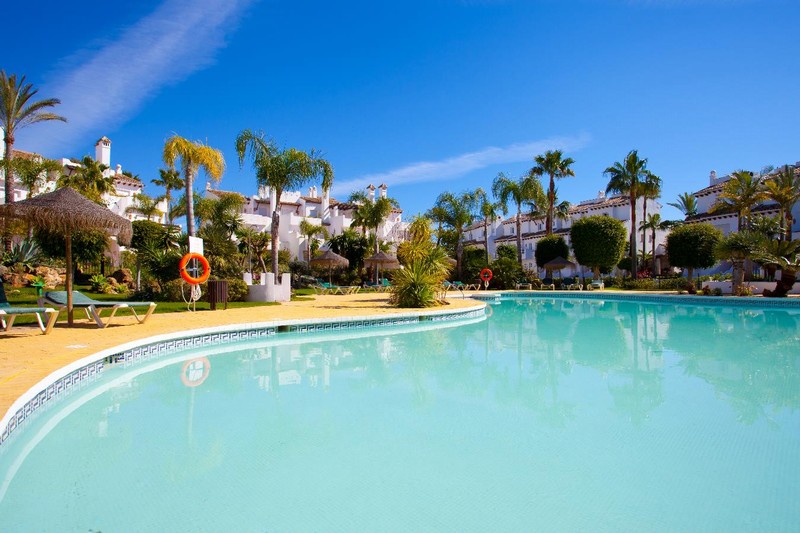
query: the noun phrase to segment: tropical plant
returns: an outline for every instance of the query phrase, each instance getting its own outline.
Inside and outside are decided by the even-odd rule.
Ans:
[[[35,101],[32,100],[38,92],[31,83],[27,83],[24,75],[18,79],[15,74],[7,75],[4,70],[0,70],[0,124],[4,131],[5,153],[4,157],[5,167],[4,180],[5,202],[10,203],[14,202],[13,193],[13,176],[11,164],[14,154],[13,149],[17,130],[36,123],[47,121],[59,121],[66,122],[67,119],[48,110],[61,103],[59,99],[52,98]],[[6,250],[10,249],[10,241],[6,241]]]
[[[151,181],[154,185],[165,188],[165,193],[163,197],[167,202],[167,221],[169,225],[173,225],[173,215],[172,210],[173,206],[172,199],[172,191],[180,190],[185,187],[185,183],[183,179],[181,179],[178,171],[174,169],[159,169],[160,178],[156,178]]]
[[[762,264],[773,266],[781,272],[781,278],[777,280],[775,289],[770,291],[765,289],[763,295],[769,297],[785,297],[793,287],[797,279],[797,274],[800,269],[800,240],[794,240],[790,241],[772,241],[765,244],[762,249],[758,250],[753,258]]]
[[[613,267],[620,261],[625,251],[626,232],[623,223],[616,219],[606,216],[591,216],[574,220],[570,232],[570,239],[575,256],[579,264],[592,268],[595,279],[600,279],[600,270]]]
[[[300,222],[299,228],[300,232],[306,239],[306,262],[310,261],[313,253],[318,247],[319,243],[314,237],[319,237],[324,239],[328,239],[328,232],[323,226],[309,222],[308,220],[304,218]]]
[[[438,196],[436,200],[436,205],[442,208],[444,216],[442,221],[444,226],[450,228],[455,234],[456,239],[455,248],[457,265],[456,267],[458,279],[461,279],[463,271],[462,265],[463,247],[463,235],[466,229],[474,220],[478,202],[478,196],[476,191],[466,191],[458,195],[448,192],[443,193]]]
[[[12,160],[11,165],[13,171],[20,183],[28,192],[28,198],[33,197],[40,193],[49,173],[61,171],[62,167],[61,163],[55,160],[37,157],[32,158],[16,158]]]
[[[530,206],[532,210],[540,210],[547,202],[541,183],[537,177],[531,173],[516,180],[509,179],[504,173],[499,173],[493,182],[492,189],[493,194],[499,201],[500,206],[504,214],[508,213],[509,200],[513,200],[517,208],[516,223],[517,257],[519,264],[522,265],[522,237],[521,233],[522,219],[522,205]]]
[[[741,231],[730,234],[719,241],[714,248],[714,253],[718,259],[729,260],[733,266],[732,290],[734,295],[742,295],[741,289],[743,285],[745,261],[756,257],[763,248],[765,244],[765,240],[762,235],[749,231]]]
[[[780,209],[781,225],[782,230],[781,235],[782,240],[791,240],[792,233],[793,217],[792,212],[795,205],[800,199],[800,176],[796,173],[794,168],[787,165],[774,176],[768,179],[764,183],[765,197],[777,203]]]
[[[258,184],[270,187],[275,193],[276,205],[271,205],[272,215],[270,235],[272,239],[272,261],[273,271],[278,272],[279,231],[281,204],[281,197],[284,190],[298,189],[316,178],[321,178],[323,191],[328,191],[333,183],[334,176],[333,169],[329,162],[321,158],[320,154],[313,149],[308,153],[294,148],[278,149],[273,141],[266,139],[264,134],[245,129],[236,137],[235,146],[240,166],[243,165],[245,157],[249,154],[256,172]]]
[[[604,170],[603,174],[609,177],[606,193],[613,192],[628,196],[631,210],[629,251],[631,259],[632,274],[635,275],[637,271],[636,242],[637,225],[636,210],[636,203],[646,185],[646,182],[651,174],[647,167],[647,159],[639,158],[637,150],[631,150],[622,162],[617,162]]]
[[[687,191],[678,196],[677,202],[668,202],[667,205],[674,207],[683,213],[684,217],[690,217],[696,215],[698,210],[696,197]]]
[[[555,180],[571,176],[575,176],[574,171],[570,168],[574,161],[572,158],[563,158],[563,152],[560,150],[547,151],[542,155],[537,155],[534,159],[535,165],[530,172],[531,176],[541,177],[546,173],[549,177],[549,187],[547,191],[546,204],[547,208],[546,221],[546,236],[551,235],[553,230],[553,223],[556,204],[556,197]]]
[[[33,239],[25,239],[12,244],[11,250],[2,254],[2,264],[8,266],[15,264],[21,264],[27,267],[32,267],[41,261],[42,253],[36,243]]]
[[[645,177],[645,178],[641,191],[641,196],[643,200],[642,205],[642,221],[646,223],[648,219],[647,208],[647,203],[649,199],[655,200],[661,195],[661,178],[649,171]],[[642,228],[640,223],[640,231],[642,231],[642,255],[646,255],[646,245],[647,241],[646,234],[646,228]]]
[[[82,158],[76,168],[67,167],[65,172],[58,180],[58,187],[71,187],[83,195],[100,205],[104,205],[103,195],[108,194],[114,194],[116,190],[114,184],[114,176],[105,174],[109,167],[97,161],[92,157],[87,155]]]
[[[478,201],[478,211],[483,219],[483,235],[484,245],[485,263],[487,266],[490,262],[489,245],[489,228],[492,221],[499,215],[501,208],[500,202],[493,202],[482,188],[477,188],[476,193]]]
[[[139,214],[145,217],[148,221],[155,217],[158,218],[164,213],[158,208],[158,201],[143,193],[138,193],[134,195],[134,203],[126,208],[125,212],[130,213]]]
[[[535,252],[534,252],[536,263],[539,268],[545,268],[545,264],[559,257],[566,259],[569,255],[569,248],[563,236],[559,235],[552,235],[541,238],[536,244]]]
[[[783,220],[784,220],[782,216],[773,217],[761,216],[751,216],[749,223],[749,230],[762,235],[767,239],[771,241],[776,239],[776,237],[782,240],[784,235],[782,224]]]
[[[331,238],[328,242],[329,249],[349,260],[349,267],[351,271],[359,272],[363,266],[363,262],[369,250],[369,242],[367,237],[352,229],[347,228],[342,233]]]
[[[95,274],[90,277],[90,288],[91,292],[99,293],[103,293],[109,285],[108,279],[104,275],[100,274]]]
[[[379,253],[380,245],[378,234],[378,229],[389,217],[393,209],[399,207],[399,203],[395,199],[388,197],[382,197],[370,199],[361,191],[357,191],[350,194],[349,201],[357,204],[353,220],[353,225],[359,225],[371,230],[374,237],[374,246],[375,253]]]
[[[445,230],[443,228],[444,220],[446,216],[446,212],[444,208],[437,205],[429,209],[424,216],[428,218],[431,221],[437,224],[437,229],[432,232],[436,238],[436,245],[440,246],[442,241],[442,237]]]
[[[653,262],[653,267],[652,272],[655,277],[656,239],[656,232],[660,230],[666,230],[676,226],[675,222],[667,220],[662,220],[659,213],[647,215],[647,220],[641,222],[639,227],[643,234],[643,243],[646,242],[646,231],[651,230],[651,252],[650,257]]]
[[[187,232],[188,236],[195,236],[194,203],[194,179],[202,168],[213,181],[219,181],[225,169],[225,162],[222,152],[199,141],[190,141],[176,134],[166,140],[163,150],[163,161],[171,170],[175,170],[176,165],[179,161],[182,169],[185,189]]]
[[[698,223],[685,225],[674,229],[667,237],[667,251],[670,265],[687,269],[687,279],[690,284],[693,278],[693,272],[695,268],[709,268],[715,264],[714,246],[722,239],[722,231],[707,223]]]
[[[767,198],[763,183],[752,172],[741,170],[733,173],[730,179],[725,182],[715,204],[711,207],[710,212],[715,213],[732,211],[738,215],[737,230],[742,231],[746,226],[753,208],[762,202]]]
[[[398,257],[405,267],[393,273],[390,303],[399,307],[406,307],[417,308],[434,306],[437,302],[437,293],[442,284],[447,278],[450,268],[447,262],[447,255],[443,249],[433,244],[429,218],[416,217],[409,226],[409,239],[402,243],[398,251]]]

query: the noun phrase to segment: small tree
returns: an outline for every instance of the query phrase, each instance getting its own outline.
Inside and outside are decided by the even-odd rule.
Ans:
[[[569,252],[569,248],[565,240],[562,236],[551,235],[542,238],[538,242],[535,251],[535,256],[536,264],[543,269],[545,264],[558,257],[568,258]]]
[[[750,231],[740,231],[742,232],[733,233],[723,238],[716,243],[714,247],[714,253],[718,259],[727,260],[731,261],[733,265],[733,271],[732,290],[734,295],[742,295],[741,288],[743,282],[745,261],[755,257],[764,246],[765,242],[764,236]]]
[[[714,253],[714,247],[722,238],[722,232],[707,222],[681,226],[672,231],[667,238],[667,251],[670,264],[678,267],[687,269],[687,281],[692,282],[694,268],[708,268],[714,265],[716,260]]]
[[[594,279],[600,279],[600,269],[616,266],[625,253],[626,239],[626,231],[622,221],[606,216],[591,216],[576,220],[572,225],[570,236],[575,257],[579,264],[587,266],[593,269]]]

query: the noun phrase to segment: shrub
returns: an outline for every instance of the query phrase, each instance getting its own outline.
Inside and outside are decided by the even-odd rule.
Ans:
[[[582,265],[590,267],[594,270],[595,277],[599,277],[600,268],[611,268],[619,262],[625,250],[626,234],[625,227],[620,221],[607,216],[591,216],[576,220],[573,224],[570,232],[572,245],[576,260]]]
[[[523,279],[523,272],[516,258],[511,259],[506,257],[501,257],[494,261],[489,268],[492,270],[493,276],[489,286],[498,289],[514,289],[518,280]]]
[[[696,224],[687,224],[676,228],[667,236],[667,251],[670,265],[688,269],[688,279],[691,281],[694,268],[709,268],[715,264],[714,247],[722,239],[722,233],[709,223],[698,223]]]
[[[550,235],[539,240],[536,246],[535,253],[535,260],[539,268],[544,268],[543,265],[558,257],[568,258],[569,254],[569,248],[562,236]]]
[[[104,275],[100,274],[94,274],[90,279],[90,291],[97,293],[103,293],[109,285],[108,279]]]

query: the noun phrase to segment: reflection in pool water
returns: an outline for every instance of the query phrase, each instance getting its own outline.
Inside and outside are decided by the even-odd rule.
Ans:
[[[387,329],[309,336],[285,335],[257,344],[230,345],[225,353],[180,354],[145,366],[110,370],[97,385],[63,401],[7,442],[0,454],[0,530],[240,530],[244,531],[417,530],[789,530],[797,527],[800,466],[800,316],[795,311],[685,307],[602,301],[527,299],[494,304],[491,318],[454,327],[433,324],[424,329]]]

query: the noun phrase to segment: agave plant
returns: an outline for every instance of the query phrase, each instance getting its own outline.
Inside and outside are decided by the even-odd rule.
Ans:
[[[446,278],[450,269],[446,253],[442,248],[435,246],[431,239],[432,234],[429,219],[422,217],[417,217],[409,227],[410,240],[403,242],[398,250],[398,257],[403,264],[403,268],[395,272],[392,278],[393,288],[390,303],[402,307],[420,308],[436,305],[437,301],[437,292]]]
[[[12,245],[11,250],[3,254],[2,264],[9,266],[15,264],[20,264],[27,268],[31,267],[40,261],[42,257],[41,251],[33,240],[26,239]]]
[[[766,246],[756,254],[755,259],[762,264],[775,266],[781,273],[781,279],[777,281],[775,289],[771,291],[767,289],[764,290],[763,295],[769,297],[785,297],[792,288],[796,281],[797,277],[797,273],[800,268],[800,240],[795,240],[791,241],[772,241],[766,244]]]

